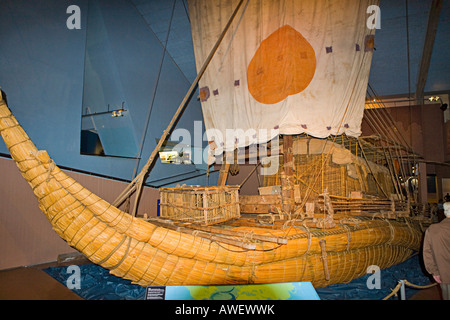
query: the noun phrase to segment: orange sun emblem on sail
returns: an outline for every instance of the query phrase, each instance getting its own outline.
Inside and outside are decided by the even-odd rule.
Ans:
[[[261,42],[247,69],[247,76],[248,88],[252,96],[258,101],[265,104],[274,104],[279,102],[291,95],[299,93],[306,89],[314,77],[316,66],[316,62],[315,51],[308,41],[297,31],[288,25],[285,25],[274,32]]]

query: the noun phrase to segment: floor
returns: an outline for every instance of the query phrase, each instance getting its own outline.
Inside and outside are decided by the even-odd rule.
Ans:
[[[38,268],[32,267],[23,267],[5,271],[0,271],[0,300],[84,300],[74,293],[65,286],[54,279],[46,273]]]
[[[62,265],[57,263],[31,267],[22,267],[10,270],[0,271],[0,300],[84,300],[65,286],[47,274],[41,269],[54,265]],[[409,300],[441,300],[439,285],[428,289],[422,289],[414,296]]]
[[[420,290],[417,294],[413,296],[410,300],[442,300],[442,298],[439,286],[434,286],[434,287],[427,289]]]

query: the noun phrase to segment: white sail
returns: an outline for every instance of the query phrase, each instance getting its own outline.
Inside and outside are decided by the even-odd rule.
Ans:
[[[366,22],[374,17],[368,7],[379,4],[377,0],[245,0],[220,46],[199,83],[201,103],[209,142],[215,140],[218,149],[228,151],[251,144],[267,142],[279,134],[295,134],[306,133],[319,138],[345,133],[355,137],[360,135],[367,86],[374,45],[374,28]],[[197,69],[200,69],[240,0],[189,0],[189,11]]]

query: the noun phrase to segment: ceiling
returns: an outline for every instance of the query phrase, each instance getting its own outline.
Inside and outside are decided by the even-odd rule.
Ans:
[[[450,65],[449,61],[450,49],[449,35],[450,31],[450,0],[380,0],[381,28],[376,31],[375,51],[373,59],[369,82],[380,96],[405,95],[414,95],[417,91],[430,92],[443,92],[450,91]],[[190,83],[195,79],[196,73],[194,55],[193,51],[187,0],[130,0],[146,22],[148,26],[167,50],[170,56]],[[436,10],[432,10],[432,5],[440,4],[441,8]],[[432,22],[436,22],[437,28],[433,28]],[[420,74],[424,81],[418,81]],[[429,19],[431,23],[427,34]]]

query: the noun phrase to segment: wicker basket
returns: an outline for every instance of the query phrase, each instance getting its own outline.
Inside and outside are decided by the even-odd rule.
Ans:
[[[211,186],[207,187],[193,186],[181,186],[183,187],[165,188],[160,188],[160,216],[164,218],[181,221],[196,223],[202,225],[211,225],[226,221],[240,217],[239,200],[239,186]]]

